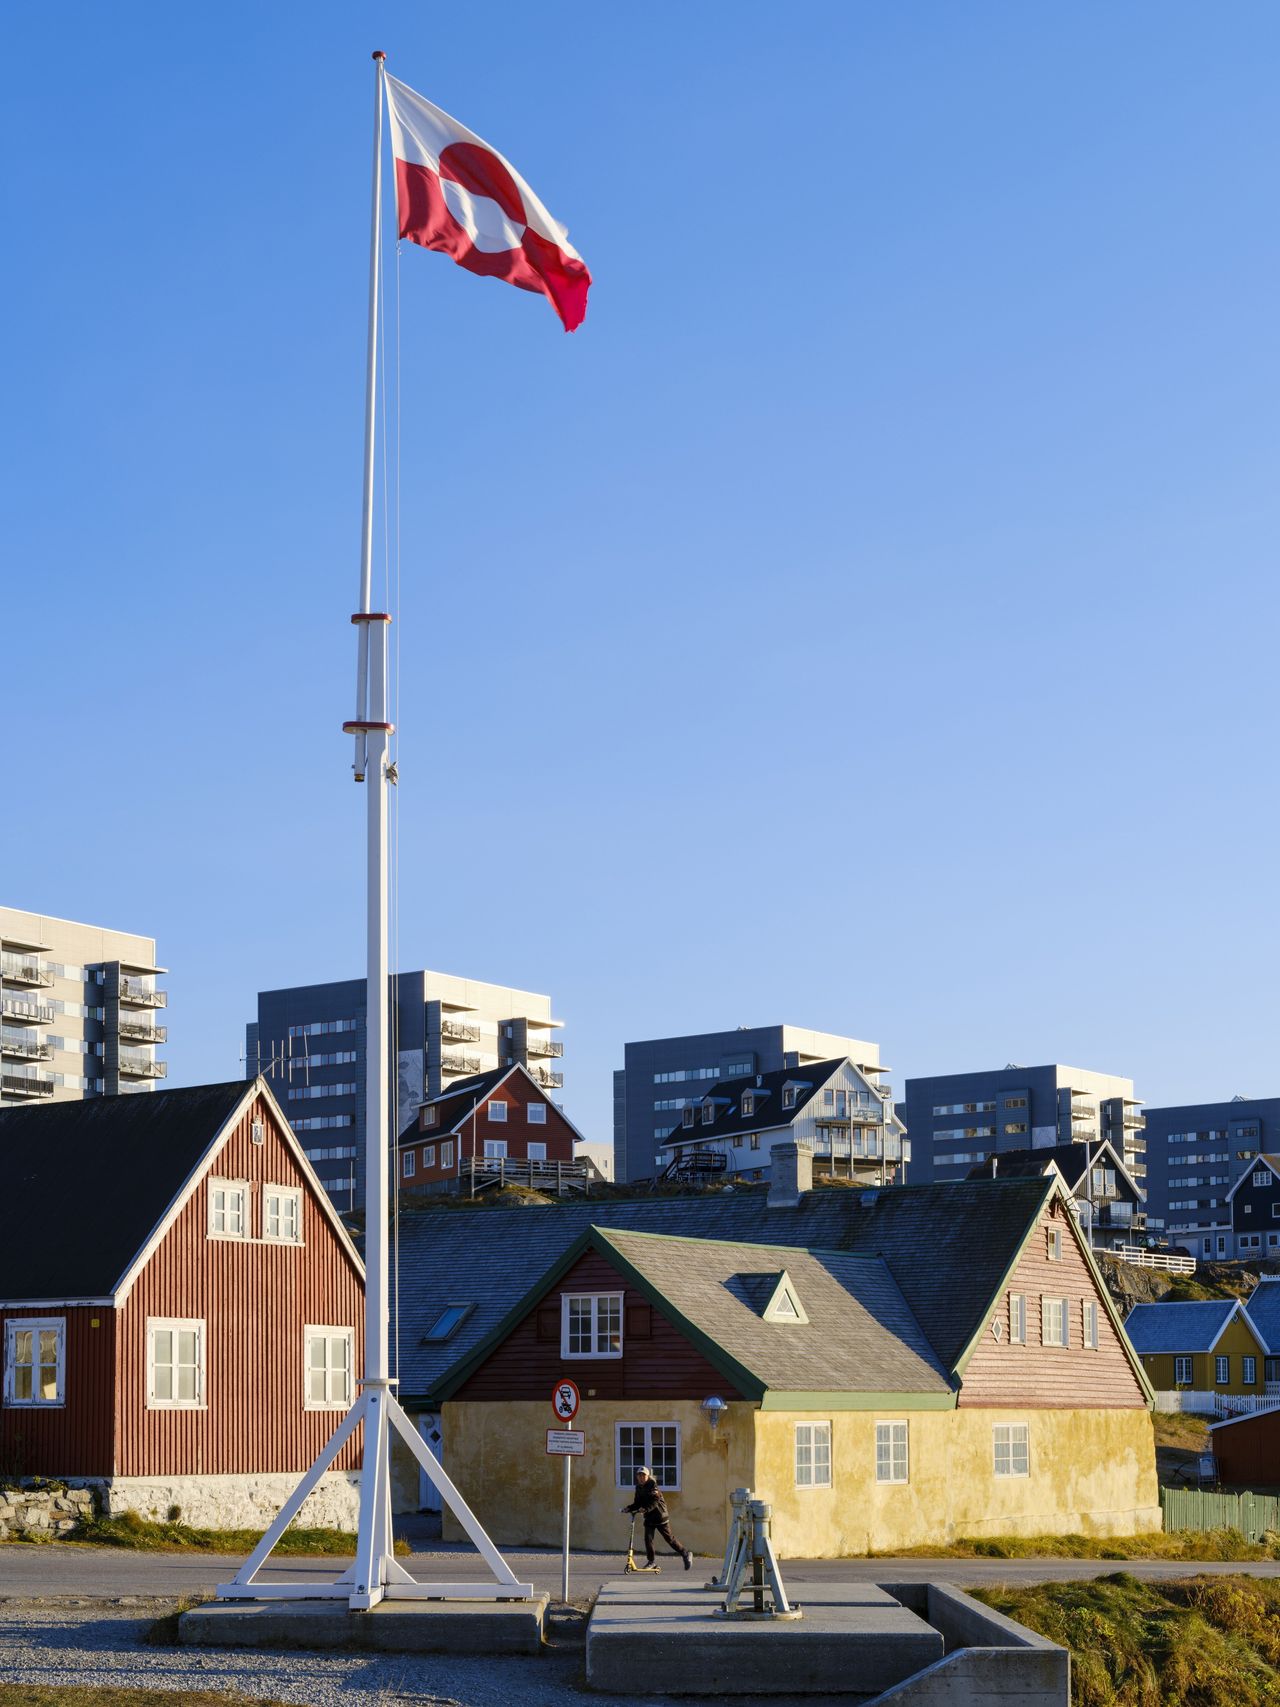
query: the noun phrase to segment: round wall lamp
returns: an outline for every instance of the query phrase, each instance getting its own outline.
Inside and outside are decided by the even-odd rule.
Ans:
[[[717,1427],[719,1422],[728,1409],[727,1403],[717,1396],[712,1396],[705,1399],[700,1407],[706,1415],[713,1432]]]

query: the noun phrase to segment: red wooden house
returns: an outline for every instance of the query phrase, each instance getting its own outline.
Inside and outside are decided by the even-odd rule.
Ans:
[[[0,1112],[0,1189],[6,1209],[6,1236],[0,1247],[0,1331],[3,1349],[0,1469],[14,1477],[56,1477],[100,1488],[105,1507],[164,1518],[177,1506],[185,1521],[216,1526],[265,1525],[316,1455],[350,1402],[363,1353],[363,1269],[359,1256],[264,1080],[214,1085]],[[358,1452],[349,1445],[305,1509],[303,1521],[354,1525]]]
[[[451,1190],[464,1183],[488,1183],[498,1177],[553,1185],[558,1175],[565,1184],[585,1179],[585,1167],[575,1162],[574,1146],[584,1137],[522,1064],[518,1064],[453,1082],[444,1092],[423,1104],[399,1140],[400,1192]]]

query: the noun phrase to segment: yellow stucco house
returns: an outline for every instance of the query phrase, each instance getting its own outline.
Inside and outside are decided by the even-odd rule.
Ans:
[[[567,1377],[579,1388],[586,1453],[574,1462],[574,1544],[608,1550],[625,1544],[628,1520],[621,1515],[637,1464],[651,1466],[665,1491],[677,1539],[704,1554],[723,1548],[729,1491],[746,1485],[774,1506],[774,1541],[784,1556],[836,1556],[980,1534],[1127,1533],[1160,1527],[1149,1390],[1056,1177],[868,1189],[808,1191],[799,1154],[791,1192],[775,1188],[749,1205],[705,1197],[648,1205],[650,1227],[602,1225],[585,1205],[558,1225],[571,1235],[557,1252],[545,1209],[472,1215],[472,1266],[484,1261],[473,1235],[503,1239],[508,1262],[527,1238],[545,1259],[532,1283],[417,1402],[437,1418],[444,1462],[495,1541],[550,1546],[560,1537],[561,1464],[545,1450],[555,1386]],[[460,1309],[464,1286],[453,1276],[449,1298]]]
[[[1238,1395],[1263,1394],[1267,1349],[1241,1301],[1231,1299],[1144,1304],[1133,1306],[1124,1325],[1154,1391],[1192,1390],[1198,1392]]]

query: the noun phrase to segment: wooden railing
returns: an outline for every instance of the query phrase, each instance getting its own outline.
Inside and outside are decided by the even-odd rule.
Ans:
[[[531,1160],[524,1158],[496,1157],[463,1157],[460,1161],[460,1177],[464,1188],[472,1193],[508,1185],[519,1185],[558,1195],[574,1192],[586,1193],[590,1190],[591,1171],[585,1163],[574,1161]]]
[[[1129,1264],[1145,1268],[1156,1269],[1176,1274],[1195,1274],[1197,1260],[1193,1257],[1152,1250],[1143,1247],[1119,1246],[1110,1253]]]

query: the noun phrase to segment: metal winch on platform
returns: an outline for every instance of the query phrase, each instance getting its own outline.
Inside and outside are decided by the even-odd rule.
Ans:
[[[740,1488],[732,1491],[729,1535],[721,1574],[707,1586],[725,1589],[725,1598],[714,1614],[719,1617],[747,1620],[800,1620],[804,1613],[789,1603],[771,1540],[772,1508],[768,1503],[753,1499],[751,1490]]]

